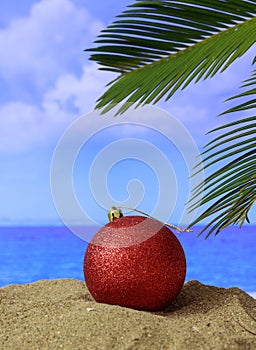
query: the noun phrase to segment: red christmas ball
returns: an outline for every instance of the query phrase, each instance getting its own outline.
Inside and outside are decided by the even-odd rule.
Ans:
[[[108,223],[97,232],[88,246],[84,258],[84,276],[89,291],[97,302],[118,305],[140,310],[161,310],[168,306],[179,294],[183,286],[186,273],[186,261],[183,249],[179,241],[170,229],[157,220],[141,216],[124,216]]]

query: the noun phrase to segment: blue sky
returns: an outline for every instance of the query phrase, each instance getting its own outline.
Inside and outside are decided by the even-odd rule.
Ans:
[[[105,125],[101,116],[92,112],[97,99],[104,90],[105,84],[113,78],[113,74],[99,71],[94,63],[88,60],[89,55],[83,50],[91,46],[99,31],[112,21],[131,1],[107,0],[103,2],[97,2],[90,0],[27,0],[21,1],[13,0],[1,3],[0,20],[0,154],[1,170],[0,193],[0,224],[57,224],[62,222],[54,205],[50,186],[51,166],[54,152],[63,133],[71,128],[80,116],[88,116],[85,125],[85,137],[91,136],[87,143],[82,146],[72,170],[74,191],[81,208],[86,212],[93,222],[104,223],[108,204],[104,194],[103,182],[108,185],[107,194],[112,201],[109,206],[118,203],[127,203],[151,214],[154,213],[159,193],[159,175],[153,170],[164,156],[168,158],[167,171],[171,166],[174,175],[165,183],[166,195],[173,197],[171,204],[164,197],[164,203],[173,207],[170,222],[178,222],[187,199],[189,174],[185,158],[189,155],[190,143],[181,138],[173,143],[154,129],[159,123],[169,136],[169,126],[179,125],[175,120],[180,121],[182,127],[188,131],[191,139],[199,150],[211,138],[205,133],[229,117],[220,119],[215,116],[228,107],[223,104],[224,99],[236,93],[241,81],[249,76],[252,50],[225,72],[208,81],[198,83],[177,94],[168,103],[160,102],[157,106],[163,110],[163,118],[150,122],[142,112],[139,120],[147,126],[138,126],[132,116],[121,116],[120,121],[132,121],[134,125],[115,125],[107,128],[113,116],[107,116],[109,122]],[[155,147],[152,154],[152,164],[148,163],[144,164],[139,151],[134,160],[127,150],[131,137],[135,146],[135,138],[143,141],[142,146]],[[94,161],[104,148],[112,161],[108,174],[103,174],[97,167],[96,176],[91,169]],[[107,147],[117,141],[116,145],[118,162],[112,159],[113,151]],[[79,222],[80,217],[73,212],[69,222]],[[177,142],[183,150],[183,157],[178,154]],[[174,116],[171,123],[165,117],[165,113]],[[132,195],[143,197],[132,200]],[[108,162],[108,156],[103,156],[104,161]],[[93,130],[98,132],[93,136]],[[159,163],[159,169],[164,167]],[[149,125],[153,125],[153,131]]]

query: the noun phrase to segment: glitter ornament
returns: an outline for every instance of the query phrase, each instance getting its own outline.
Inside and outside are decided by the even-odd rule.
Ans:
[[[87,248],[84,258],[84,277],[89,291],[97,302],[118,305],[125,307],[141,310],[155,311],[163,309],[176,299],[182,288],[184,283],[186,272],[186,261],[183,249],[179,241],[169,228],[162,223],[150,217],[140,216],[123,216],[121,211],[112,212],[109,215],[110,222],[100,229],[92,239]]]

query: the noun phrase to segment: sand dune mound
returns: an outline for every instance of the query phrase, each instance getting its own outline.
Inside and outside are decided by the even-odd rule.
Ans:
[[[40,281],[31,284],[21,285],[11,285],[0,289],[0,348],[6,350],[36,349],[95,350],[114,349],[118,350],[129,349],[165,350],[222,349],[235,349],[239,350],[256,349],[256,300],[238,288],[225,289],[204,285],[195,280],[186,283],[181,293],[175,302],[162,312],[143,312],[116,306],[95,303],[82,281],[67,279],[60,280]]]

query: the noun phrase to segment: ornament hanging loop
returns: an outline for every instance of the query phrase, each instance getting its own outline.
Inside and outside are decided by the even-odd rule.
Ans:
[[[125,209],[134,211],[146,216],[152,219],[156,220],[158,219],[156,219],[148,214],[140,210],[124,206],[120,206],[118,207],[112,206],[109,211],[108,214],[109,221],[114,221],[114,220],[122,217],[123,215],[123,213],[121,209]],[[187,232],[193,232],[192,230],[188,229],[182,229],[174,225],[158,220],[158,221],[162,223],[164,225],[172,228],[176,230],[180,233]]]

